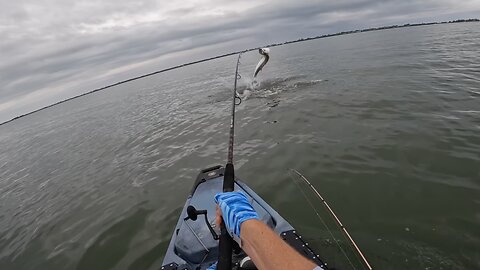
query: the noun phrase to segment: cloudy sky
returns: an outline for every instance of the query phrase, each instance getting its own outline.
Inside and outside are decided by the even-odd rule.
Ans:
[[[92,89],[133,76],[189,61],[251,47],[309,36],[367,27],[404,23],[480,17],[480,0],[277,0],[101,0],[0,0],[0,122]]]

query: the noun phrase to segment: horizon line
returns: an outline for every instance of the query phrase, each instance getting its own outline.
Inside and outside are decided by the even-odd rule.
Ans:
[[[286,41],[282,43],[274,43],[263,46],[228,53],[193,61],[181,64],[155,71],[107,85],[102,87],[91,90],[51,104],[15,117],[1,123],[0,126],[11,122],[18,119],[49,108],[72,100],[87,95],[113,87],[122,84],[158,74],[172,70],[196,64],[217,59],[251,51],[267,47],[275,47],[289,44],[318,39],[350,34],[385,30],[399,28],[413,27],[420,26],[440,24],[465,23],[470,22],[480,22],[480,19],[470,18],[472,19],[460,19],[447,21],[435,22],[413,23],[408,23],[400,25],[393,25],[353,30],[321,35],[313,37],[301,38],[294,40]]]

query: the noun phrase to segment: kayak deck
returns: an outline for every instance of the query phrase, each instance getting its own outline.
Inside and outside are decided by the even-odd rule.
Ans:
[[[207,220],[217,233],[219,232],[218,228],[215,228],[216,206],[214,199],[215,194],[222,192],[223,186],[223,177],[224,169],[221,165],[205,169],[200,172],[182,210],[163,261],[161,270],[180,269],[205,269],[213,263],[217,261],[219,253],[218,248],[218,241],[214,239],[204,219],[200,218],[196,220],[184,220],[187,215],[187,206],[193,206],[199,210],[207,210]],[[327,269],[326,265],[321,261],[318,254],[314,252],[289,223],[282,217],[260,197],[245,184],[238,179],[235,179],[235,183],[234,190],[242,192],[246,195],[261,220],[270,227],[283,239],[301,254],[311,260],[322,268]],[[232,264],[237,268],[240,260],[247,255],[242,251],[234,252]]]

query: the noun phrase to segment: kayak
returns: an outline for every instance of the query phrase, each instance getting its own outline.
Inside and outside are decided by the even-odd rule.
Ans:
[[[206,269],[218,260],[219,254],[219,241],[215,239],[218,234],[218,229],[215,224],[216,212],[216,205],[214,201],[214,195],[221,192],[224,179],[224,167],[219,165],[202,170],[198,175],[191,191],[186,201],[175,228],[163,261],[161,270],[186,269]],[[326,265],[320,258],[319,253],[315,252],[288,221],[287,221],[241,180],[235,177],[234,190],[245,194],[263,222],[267,225],[292,247],[305,257],[311,260],[323,269],[328,269]],[[232,262],[233,269],[257,269],[240,267],[242,261],[248,256],[238,247],[233,253]],[[203,213],[198,215],[192,220],[192,212]]]

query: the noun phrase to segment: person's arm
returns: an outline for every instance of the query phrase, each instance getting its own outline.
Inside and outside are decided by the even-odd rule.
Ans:
[[[217,224],[224,223],[231,235],[240,238],[242,248],[250,257],[258,269],[262,270],[264,269],[287,270],[293,269],[304,270],[313,270],[316,266],[314,263],[304,257],[296,251],[278,236],[270,227],[258,220],[258,216],[245,195],[240,192],[228,192],[215,195],[215,200],[218,204],[217,211]]]
[[[241,231],[242,249],[248,254],[255,264],[258,269],[265,269],[288,270],[294,269],[303,270],[313,270],[316,266],[315,264],[301,255],[283,240],[269,227],[260,221],[259,220],[251,219],[241,224]]]

